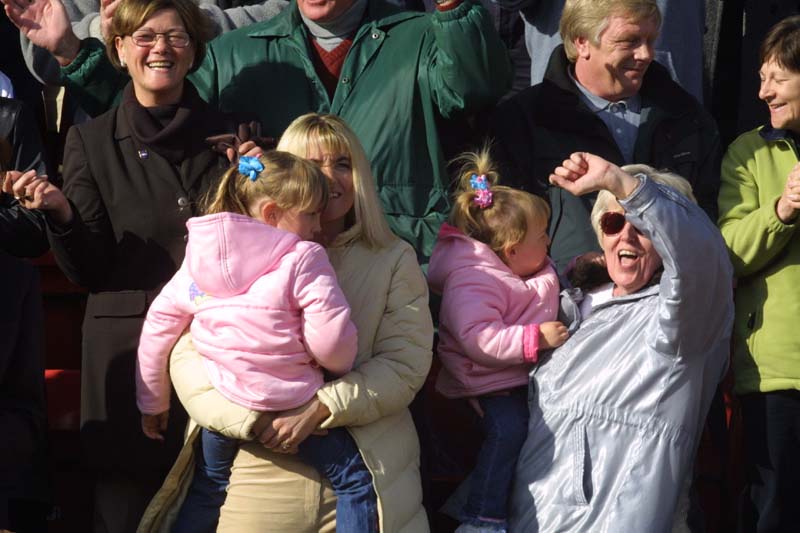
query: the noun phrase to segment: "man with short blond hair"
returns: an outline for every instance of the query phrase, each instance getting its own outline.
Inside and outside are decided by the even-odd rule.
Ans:
[[[655,62],[654,42],[659,35],[661,16],[655,0],[566,0],[559,29],[564,43],[552,52],[544,80],[507,101],[498,108],[492,121],[492,133],[504,183],[548,197],[552,210],[550,225],[551,253],[559,267],[564,267],[571,259],[598,247],[588,219],[594,196],[578,198],[548,183],[549,173],[573,152],[584,151],[594,153],[616,164],[643,163],[675,172],[689,180],[701,206],[715,219],[721,150],[718,132],[713,119],[692,96],[672,80],[666,68]]]

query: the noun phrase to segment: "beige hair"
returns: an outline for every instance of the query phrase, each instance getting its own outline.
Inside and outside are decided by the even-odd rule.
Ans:
[[[655,0],[566,0],[561,16],[559,29],[567,57],[573,64],[577,59],[577,52],[574,42],[577,38],[582,37],[587,39],[595,46],[599,45],[601,33],[607,28],[610,16],[619,15],[628,16],[637,21],[653,19],[659,28],[661,24],[661,14]]]
[[[657,183],[669,186],[685,196],[696,205],[697,201],[693,193],[691,184],[684,178],[676,174],[666,171],[658,171],[650,166],[642,164],[632,164],[621,167],[623,171],[631,175],[644,174],[650,179]],[[597,198],[591,213],[591,223],[599,241],[602,245],[602,231],[600,227],[600,218],[616,203],[616,199],[612,193],[606,190],[603,190],[598,193]]]
[[[354,206],[349,215],[348,226],[341,238],[360,240],[370,247],[375,248],[386,247],[396,239],[387,222],[376,191],[375,182],[367,157],[360,142],[353,131],[340,117],[328,114],[309,113],[294,120],[283,134],[278,144],[278,149],[292,153],[300,157],[306,157],[315,152],[338,154],[350,156],[354,191]]]
[[[490,156],[488,146],[477,152],[464,153],[454,161],[462,163],[458,187],[454,197],[454,205],[448,221],[466,235],[489,246],[502,260],[506,262],[505,251],[508,247],[522,242],[530,229],[527,224],[530,217],[537,228],[546,229],[550,214],[550,208],[546,201],[539,197],[524,191],[497,184],[499,177]],[[472,176],[485,176],[492,196],[491,205],[482,207],[476,203],[476,190],[471,187]]]
[[[268,197],[281,209],[296,209],[307,211],[324,208],[328,200],[328,186],[327,179],[315,164],[287,152],[270,151],[257,158],[265,168],[258,173],[255,180],[239,171],[238,163],[234,164],[222,177],[216,189],[210,191],[204,202],[204,210],[206,214],[230,212],[256,217],[258,213],[252,212],[259,201]]]
[[[213,36],[213,30],[209,19],[192,0],[122,0],[114,13],[105,43],[107,56],[116,69],[123,70],[115,43],[117,37],[129,36],[138,29],[151,17],[158,11],[166,9],[175,9],[182,21],[194,47],[195,54],[190,72],[194,72],[200,65],[205,57],[206,49],[206,44]]]

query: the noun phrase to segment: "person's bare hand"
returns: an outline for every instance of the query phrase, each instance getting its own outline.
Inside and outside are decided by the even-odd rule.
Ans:
[[[545,322],[540,324],[539,329],[539,345],[541,349],[548,349],[555,348],[563,344],[568,339],[568,331],[565,325],[558,321],[552,321],[550,322]]]
[[[800,161],[793,168],[789,174],[784,188],[775,208],[777,217],[785,224],[789,224],[795,222],[800,211]]]
[[[142,414],[141,421],[142,430],[147,437],[155,440],[164,441],[164,437],[163,435],[168,426],[169,411],[166,411],[155,415]]]
[[[80,41],[74,33],[65,7],[60,0],[0,0],[4,4],[6,13],[10,21],[34,44],[49,51],[62,66],[69,64],[77,55],[80,48]]]
[[[266,423],[259,423],[261,419],[254,426],[253,430],[258,440],[266,447],[277,453],[296,454],[299,446],[310,434],[324,434],[328,431],[319,429],[319,425],[331,414],[328,408],[315,396],[305,404],[293,409],[271,414],[273,418]]]
[[[100,0],[100,21],[101,33],[104,40],[107,40],[110,33],[111,23],[114,14],[121,0]]]
[[[553,172],[549,178],[550,183],[566,190],[576,196],[600,190],[607,190],[620,199],[627,197],[638,186],[638,180],[624,172],[616,165],[598,156],[585,152],[575,152],[558,167]]]
[[[475,397],[470,397],[466,399],[468,404],[478,416],[478,417],[483,418],[485,414],[482,408],[481,408],[479,400]]]
[[[2,187],[3,191],[14,196],[22,206],[28,209],[38,209],[46,212],[57,224],[68,224],[72,219],[73,213],[68,200],[60,189],[48,181],[47,176],[38,176],[34,169],[26,172],[8,171],[3,181]]]
[[[240,156],[257,157],[264,153],[264,149],[251,140],[240,143],[238,148],[238,152],[232,148],[227,148],[226,153],[228,160],[231,162],[235,161]]]

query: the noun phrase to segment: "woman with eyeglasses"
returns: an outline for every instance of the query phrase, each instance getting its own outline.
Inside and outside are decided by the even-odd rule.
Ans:
[[[709,404],[726,368],[733,315],[732,269],[720,232],[691,198],[691,187],[685,179],[638,164],[620,168],[592,154],[575,153],[551,174],[550,182],[577,196],[600,190],[591,217],[607,266],[609,282],[586,292],[573,288],[562,301],[563,322],[570,323],[571,337],[533,370],[529,400],[530,416],[528,435],[518,461],[511,505],[511,531],[671,531],[677,497],[690,471]]]
[[[202,62],[209,33],[208,20],[192,0],[122,0],[113,19],[106,44],[111,63],[131,76],[119,107],[69,131],[64,151],[63,193],[40,177],[26,174],[15,182],[12,189],[26,207],[42,209],[47,215],[49,237],[57,262],[71,280],[89,289],[83,332],[82,395],[82,437],[87,464],[96,471],[95,529],[99,531],[134,531],[145,506],[160,484],[181,446],[184,415],[176,400],[164,442],[147,439],[140,429],[140,415],[135,403],[134,369],[139,336],[147,308],[164,283],[170,279],[183,260],[187,219],[198,214],[197,201],[229,165],[226,158],[208,148],[207,137],[237,132],[236,122],[202,102],[186,75]],[[65,37],[49,43],[29,27],[29,38],[62,59],[66,48],[77,46],[61,4],[53,1],[50,25],[62,24]]]

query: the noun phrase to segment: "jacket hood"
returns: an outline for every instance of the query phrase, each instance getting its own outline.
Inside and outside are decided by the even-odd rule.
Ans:
[[[462,268],[480,268],[486,270],[494,270],[506,275],[513,275],[507,265],[485,244],[466,235],[454,226],[444,223],[441,227],[432,253],[428,271],[428,281],[431,288],[434,292],[441,293],[449,275],[456,270]]]
[[[187,223],[189,234],[185,262],[190,275],[200,289],[207,294],[219,297],[228,297],[245,292],[257,278],[274,269],[282,257],[293,249],[301,239],[297,235],[276,228],[247,216],[230,213],[220,213],[190,219]]]

